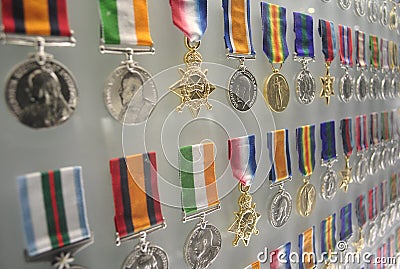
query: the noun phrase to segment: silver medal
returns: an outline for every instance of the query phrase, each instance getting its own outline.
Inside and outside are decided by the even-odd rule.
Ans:
[[[391,96],[391,81],[387,73],[386,73],[383,80],[382,79],[381,86],[381,92],[380,97],[384,100],[389,99]]]
[[[384,170],[386,169],[389,164],[390,166],[391,158],[391,153],[390,149],[389,149],[386,144],[383,149],[380,155],[380,167],[383,171]]]
[[[371,22],[377,22],[379,18],[379,4],[377,0],[368,0],[368,5],[367,3],[368,9],[368,20]]]
[[[107,80],[104,92],[104,101],[109,112],[113,118],[126,125],[133,125],[143,123],[148,119],[157,101],[157,91],[156,86],[149,73],[144,69],[134,64],[128,68],[127,64],[122,64],[111,73]]]
[[[383,213],[379,221],[379,229],[378,233],[380,237],[386,236],[385,235],[387,229],[388,221],[388,215],[385,213]]]
[[[381,88],[381,80],[377,73],[375,71],[374,73],[370,79],[369,96],[369,97],[371,100],[375,100],[378,98],[379,92]]]
[[[396,98],[399,97],[400,93],[400,91],[399,87],[400,87],[397,74],[395,71],[393,74],[391,85],[392,98]]]
[[[341,77],[339,84],[339,97],[341,101],[346,103],[350,101],[352,97],[353,93],[353,80],[347,70],[346,69],[346,73]]]
[[[378,226],[373,222],[371,223],[370,223],[366,232],[367,241],[367,245],[369,246],[373,246],[375,245],[378,233]]]
[[[399,149],[398,145],[398,141],[394,141],[391,143],[390,154],[390,165],[395,165],[398,159]]]
[[[394,204],[393,203],[390,207],[389,212],[389,216],[388,225],[391,227],[396,223],[397,211],[396,205]]]
[[[355,171],[353,177],[355,182],[359,183],[360,184],[364,182],[366,178],[368,169],[368,162],[364,155],[362,153],[358,161],[355,166]]]
[[[373,175],[378,172],[380,165],[380,150],[377,148],[371,148],[372,151],[369,157],[369,168],[368,173],[369,175]]]
[[[351,0],[337,0],[337,3],[340,8],[344,10],[346,10],[350,8],[351,6]]]
[[[130,253],[125,260],[122,266],[122,269],[151,269],[149,268],[158,269],[168,269],[168,257],[165,251],[159,247],[151,245],[150,246],[148,242],[144,245],[138,244],[135,248],[135,250]]]
[[[281,188],[273,197],[271,203],[269,215],[271,225],[276,228],[282,227],[282,226],[286,224],[291,214],[292,208],[292,199],[290,194],[282,189]]]
[[[221,248],[221,235],[218,229],[214,225],[203,223],[199,223],[192,231],[188,236],[184,248],[184,257],[187,264],[193,269],[204,269],[209,267],[211,263],[215,260]]]
[[[51,55],[46,55],[46,60],[43,64],[39,64],[34,56],[14,68],[7,80],[5,90],[5,96],[8,107],[11,111],[19,120],[23,124],[36,129],[56,126],[61,124],[70,118],[76,108],[78,99],[78,94],[75,81],[71,74],[63,65],[58,62],[53,60]]]
[[[360,16],[364,16],[366,14],[367,6],[367,0],[354,0],[354,11],[356,15]]]
[[[361,102],[364,102],[366,99],[368,95],[368,80],[364,73],[363,69],[356,81],[356,91],[355,89],[356,94],[355,95],[357,100]]]
[[[331,169],[332,168],[328,166],[328,168],[325,173],[322,174],[321,181],[322,181],[321,188],[321,195],[323,199],[328,200],[332,200],[336,194],[338,186],[338,184],[337,175],[335,171]]]
[[[383,26],[387,26],[389,22],[389,7],[387,1],[385,0],[380,7],[380,22],[382,25]]]
[[[304,104],[309,104],[314,100],[315,96],[316,89],[315,80],[311,73],[308,69],[302,69],[297,75],[295,81],[296,96],[299,103]]]
[[[245,68],[239,69],[234,72],[230,79],[229,83],[228,94],[229,100],[232,106],[237,110],[243,112],[248,111],[254,104],[256,100],[257,94],[257,83],[255,78],[252,73]]]

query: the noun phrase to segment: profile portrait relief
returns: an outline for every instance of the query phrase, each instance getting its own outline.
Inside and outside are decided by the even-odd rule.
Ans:
[[[137,266],[134,268],[137,269],[159,269],[156,258],[152,255],[143,255],[138,258]]]
[[[194,240],[193,253],[194,251],[195,259],[194,268],[198,269],[202,269],[208,267],[210,263],[217,255],[221,247],[213,245],[214,236],[211,229],[201,229]]]
[[[252,84],[250,80],[247,76],[242,75],[237,78],[237,83],[233,89],[233,93],[238,97],[237,102],[237,103],[241,104],[241,108],[243,109],[247,106],[248,106],[252,98],[251,93],[253,91],[252,86]]]

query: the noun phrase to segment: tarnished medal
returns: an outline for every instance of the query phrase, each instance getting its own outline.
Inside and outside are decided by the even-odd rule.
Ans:
[[[377,218],[378,212],[378,186],[375,186],[368,191],[368,215],[369,223],[366,230],[366,241],[368,246],[373,246],[376,242],[376,241],[378,234],[379,228],[375,222]]]
[[[331,200],[335,195],[337,191],[338,185],[337,175],[333,168],[334,163],[337,161],[336,149],[335,136],[335,121],[330,121],[328,122],[324,122],[320,124],[320,136],[322,141],[321,160],[321,165],[327,167],[327,170],[322,174],[321,179],[321,195],[323,199],[327,200]]]
[[[339,7],[343,10],[348,10],[351,6],[351,0],[337,0],[337,3]]]
[[[361,16],[361,17],[365,15],[367,11],[367,0],[354,0],[354,11],[356,15]]]
[[[291,214],[292,206],[292,199],[290,194],[286,191],[282,189],[280,189],[273,197],[271,202],[269,216],[270,222],[273,227],[278,228],[279,228],[286,224]]]
[[[387,0],[385,0],[381,3],[380,10],[380,22],[382,26],[388,26],[389,20],[389,6]]]
[[[352,32],[351,28],[340,24],[338,25],[339,35],[339,51],[341,67],[345,69],[345,74],[340,78],[339,85],[339,98],[341,101],[346,103],[350,101],[353,95],[353,79],[349,73],[348,69],[352,67],[353,65],[352,51],[353,47],[352,42]]]
[[[378,97],[382,86],[381,84],[381,80],[378,74],[378,70],[380,69],[380,56],[379,43],[379,39],[378,37],[374,35],[370,35],[369,38],[369,45],[371,54],[370,55],[370,65],[372,74],[370,78],[370,82],[369,97],[372,100],[376,100]]]
[[[368,19],[369,21],[374,23],[378,21],[379,17],[379,5],[378,0],[368,0],[367,6],[368,8]]]
[[[255,78],[249,70],[243,66],[234,72],[230,79],[228,89],[228,96],[231,104],[235,109],[239,111],[244,112],[248,111],[254,104],[256,100],[257,94],[257,83]]]
[[[138,244],[135,248],[135,250],[130,253],[126,258],[122,266],[122,269],[145,269],[149,268],[166,269],[168,268],[168,259],[167,255],[164,250],[157,246],[154,246],[145,241],[144,243]]]

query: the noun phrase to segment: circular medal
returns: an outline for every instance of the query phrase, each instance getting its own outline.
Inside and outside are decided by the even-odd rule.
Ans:
[[[248,111],[254,104],[256,100],[257,94],[257,83],[255,78],[251,72],[246,69],[239,69],[234,72],[230,79],[229,84],[228,94],[229,100],[232,106],[237,110],[243,112]]]
[[[149,268],[166,269],[168,268],[168,257],[165,251],[158,246],[148,245],[146,251],[141,250],[140,244],[136,246],[135,250],[130,253],[125,260],[122,266],[122,269],[145,269]]]
[[[307,181],[308,182],[305,182],[303,186],[299,188],[297,196],[297,208],[298,212],[301,216],[306,217],[310,215],[315,207],[316,197],[316,191],[315,186],[311,184]]]
[[[391,84],[392,99],[393,98],[399,97],[400,93],[399,87],[400,87],[397,75],[398,74],[394,73],[393,76]]]
[[[399,149],[397,141],[394,141],[392,144],[392,146],[390,150],[390,165],[395,165],[398,159]]]
[[[350,8],[351,4],[351,0],[337,0],[337,3],[340,8],[344,10],[346,10]]]
[[[372,100],[376,100],[377,99],[379,94],[379,89],[380,91],[382,84],[381,86],[381,81],[377,73],[374,73],[370,80],[369,98]]]
[[[383,170],[385,170],[390,163],[391,161],[391,152],[389,148],[388,147],[384,147],[380,155],[380,168]]]
[[[397,209],[395,205],[392,205],[390,208],[389,213],[389,217],[388,224],[390,227],[394,225],[396,222],[397,213]]]
[[[288,105],[289,101],[290,94],[288,82],[284,76],[276,70],[274,70],[274,73],[267,78],[264,85],[264,96],[271,110],[275,112],[281,112],[285,110]]]
[[[366,100],[368,93],[368,80],[363,71],[361,73],[357,79],[356,82],[356,99],[361,102],[363,102]]]
[[[271,225],[275,227],[276,228],[282,227],[288,220],[290,216],[292,208],[292,199],[289,193],[283,190],[280,190],[280,191],[276,193],[272,199],[271,205],[270,208],[270,214],[269,214]]]
[[[316,89],[315,80],[310,71],[306,69],[302,69],[298,74],[296,77],[295,81],[295,85],[297,100],[302,104],[309,104],[313,101],[315,97]]]
[[[363,156],[362,155],[357,163],[356,162],[355,168],[355,172],[353,177],[355,182],[359,183],[360,184],[365,181],[368,169],[368,163],[367,159]]]
[[[39,65],[34,57],[31,58],[14,68],[7,80],[5,90],[5,96],[7,104],[10,110],[18,119],[22,124],[36,129],[56,126],[61,124],[70,118],[76,108],[78,99],[78,94],[75,81],[70,72],[61,64],[53,60],[49,54],[44,65]]]
[[[373,175],[377,172],[378,172],[380,165],[380,151],[377,149],[373,149],[373,150],[369,157],[369,168],[368,173],[369,175]]]
[[[376,241],[378,233],[378,228],[376,224],[374,223],[370,223],[372,224],[369,224],[366,234],[367,240],[367,245],[371,247],[372,246],[376,243]]]
[[[354,0],[354,10],[356,15],[360,16],[364,16],[366,14],[367,6],[367,0]]]
[[[387,229],[388,221],[388,215],[385,213],[383,213],[379,221],[379,233],[378,231],[379,236],[383,237],[385,234]]]
[[[382,25],[383,26],[387,26],[389,21],[389,9],[387,1],[385,0],[380,7],[380,22]]]
[[[339,85],[339,97],[341,101],[346,103],[350,101],[352,97],[353,93],[353,82],[352,78],[349,73],[346,72],[342,77],[340,80]]]
[[[157,90],[155,84],[150,75],[146,70],[138,66],[134,66],[128,69],[126,65],[124,64],[115,69],[108,77],[104,91],[104,101],[109,112],[113,118],[126,125],[133,125],[145,122],[149,117],[157,101]]]
[[[185,244],[184,251],[184,257],[187,264],[192,268],[204,269],[209,267],[211,263],[215,260],[221,248],[221,235],[219,231],[214,225],[206,224],[204,228],[199,225],[189,234]]]
[[[380,97],[384,100],[385,100],[391,97],[391,81],[388,75],[386,73],[384,77],[384,78],[381,83],[381,92]]]
[[[377,0],[368,0],[368,20],[371,22],[376,23],[379,18],[379,4]]]
[[[322,181],[321,188],[321,195],[323,199],[328,200],[332,200],[336,194],[338,185],[337,180],[337,174],[332,169],[328,169],[322,176],[321,181]]]
[[[397,29],[398,23],[397,12],[396,3],[392,8],[389,14],[389,28],[390,30],[394,30]]]

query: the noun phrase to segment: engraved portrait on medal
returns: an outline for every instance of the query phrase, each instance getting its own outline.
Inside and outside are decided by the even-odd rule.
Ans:
[[[122,269],[168,269],[168,260],[167,255],[164,250],[156,246],[148,245],[146,251],[142,251],[139,246],[132,252],[130,254],[125,260],[123,264]]]
[[[288,220],[290,216],[292,208],[292,199],[289,193],[285,191],[281,190],[279,192],[275,194],[272,200],[270,208],[270,217],[271,225],[275,227],[276,228],[282,227]]]
[[[229,82],[228,95],[230,101],[232,105],[236,110],[244,112],[249,110],[254,104],[256,100],[257,94],[257,85],[255,77],[246,69],[240,69],[235,71],[231,78]]]

